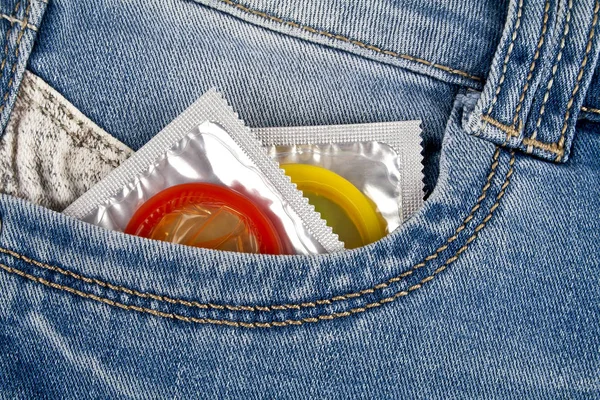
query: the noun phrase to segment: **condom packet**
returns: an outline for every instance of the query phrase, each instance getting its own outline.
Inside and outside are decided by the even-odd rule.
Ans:
[[[322,167],[334,172],[350,182],[371,200],[384,223],[385,233],[391,233],[418,210],[423,204],[424,192],[421,135],[420,121],[405,121],[344,125],[253,128],[253,132],[268,150],[270,156],[282,165],[297,163]]]
[[[314,208],[266,152],[254,135],[233,110],[218,91],[211,89],[127,160],[67,208],[63,213],[110,230],[125,231],[137,210],[142,209],[145,203],[176,186],[201,182],[231,189],[249,200],[268,218],[282,243],[280,254],[309,254],[333,252],[343,250],[343,245]]]

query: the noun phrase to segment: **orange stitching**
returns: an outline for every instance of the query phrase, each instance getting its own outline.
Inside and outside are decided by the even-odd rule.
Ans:
[[[469,237],[461,248],[441,266],[428,276],[424,278],[418,283],[381,300],[345,311],[297,319],[288,319],[280,321],[262,322],[246,322],[221,319],[189,317],[181,314],[164,312],[145,307],[129,305],[90,293],[78,290],[68,286],[55,283],[0,263],[0,268],[9,273],[14,274],[49,287],[65,291],[80,297],[87,298],[112,306],[131,311],[150,314],[159,317],[192,323],[223,325],[232,327],[253,328],[269,328],[302,325],[306,323],[316,323],[321,321],[338,319],[362,313],[368,310],[388,304],[421,288],[427,283],[432,281],[437,275],[444,271],[461,256],[476,239],[478,235],[492,218],[508,188],[514,171],[515,152],[511,151],[511,158],[509,162],[509,169],[505,175],[505,179],[497,196],[495,203],[491,206],[487,215],[475,229],[473,234]]]
[[[562,36],[560,40],[560,48],[556,57],[556,61],[552,67],[552,75],[546,87],[546,91],[544,94],[544,98],[542,102],[542,106],[540,108],[540,114],[537,121],[535,125],[535,129],[529,138],[534,141],[537,136],[538,131],[542,123],[542,119],[546,110],[546,104],[550,96],[550,90],[554,84],[554,78],[556,75],[556,71],[558,71],[558,65],[562,59],[563,49],[564,51],[567,36],[569,32],[569,25],[571,21],[571,9],[573,8],[573,4],[572,0],[569,0],[569,8],[567,12],[566,20],[565,25]],[[528,148],[527,152],[531,153]]]
[[[254,305],[223,305],[178,299],[147,292],[142,292],[89,277],[35,260],[10,250],[0,247],[0,252],[4,253],[33,265],[85,282],[137,297],[144,298],[149,298],[153,300],[203,309],[210,309],[253,312],[258,311],[264,311],[268,312],[289,309],[296,310],[330,304],[337,301],[343,301],[360,297],[388,287],[392,284],[398,282],[412,274],[416,270],[425,266],[427,262],[437,258],[441,253],[447,249],[450,243],[454,242],[472,219],[486,197],[499,162],[500,148],[497,147],[492,159],[490,170],[480,196],[468,215],[450,238],[432,254],[426,257],[423,262],[417,264],[410,269],[395,277],[376,285],[371,288],[352,293],[336,296],[331,298],[296,304],[286,304],[266,306]]]
[[[9,51],[10,35],[12,28],[13,23],[11,21],[11,25],[9,29],[7,30],[5,39],[6,41],[4,49],[4,54],[2,62],[0,65],[0,80],[2,79],[4,70],[8,57]],[[18,12],[20,7],[21,1],[18,1],[15,6],[13,13],[16,16]]]
[[[547,32],[547,24],[549,17],[549,12],[550,2],[551,1],[547,0],[545,5],[542,30],[532,62],[529,71],[526,82],[518,102],[513,120],[513,126],[516,127],[519,116],[526,94],[530,87],[530,82],[533,76],[533,73],[535,69],[536,63],[539,57],[541,48],[543,45],[545,40],[545,36]]]
[[[565,114],[563,126],[561,130],[561,135],[558,144],[559,149],[564,147],[565,135],[571,114],[571,109],[573,105],[575,96],[579,90],[581,80],[582,80],[588,60],[589,55],[591,51],[593,39],[595,35],[595,29],[598,22],[598,15],[600,8],[600,1],[597,0],[595,4],[593,23],[590,31],[586,48],[586,52],[579,71],[575,87],[572,92],[571,98],[567,104],[567,109]],[[555,161],[560,161],[563,155],[564,154],[558,154]]]
[[[561,135],[557,143],[546,143],[535,140],[539,126],[540,126],[542,117],[544,113],[544,107],[548,99],[548,93],[552,85],[552,82],[556,71],[560,56],[564,47],[564,39],[568,30],[568,20],[561,41],[561,48],[556,62],[553,67],[553,71],[552,78],[549,83],[545,94],[543,103],[534,133],[530,137],[523,140],[524,144],[542,149],[556,154],[555,161],[560,161],[564,155],[564,147],[565,135],[570,115],[570,111],[573,105],[575,96],[579,90],[579,87],[589,55],[592,46],[592,42],[595,35],[595,28],[598,22],[598,14],[600,7],[600,2],[596,0],[594,11],[594,16],[586,47],[586,52],[579,71],[576,84],[572,92],[572,96],[567,104],[567,109],[565,114],[563,126],[561,130]],[[569,0],[569,11],[568,18],[570,15],[572,2]],[[588,111],[587,107],[582,107],[582,111]],[[527,151],[532,152],[529,148]]]
[[[524,138],[523,140],[523,144],[534,147],[560,155],[564,154],[564,149],[559,147],[556,143],[547,143],[539,141],[534,139],[528,138]]]
[[[489,123],[493,126],[501,130],[506,133],[509,137],[518,137],[519,135],[519,131],[518,131],[513,127],[504,124],[500,122],[488,115],[483,115],[480,119]]]
[[[521,22],[522,13],[523,5],[523,0],[520,0],[518,9],[517,14],[517,19],[511,37],[511,42],[509,45],[506,56],[505,56],[502,69],[502,74],[498,83],[496,90],[495,95],[491,104],[486,115],[490,115],[496,103],[503,86],[506,77],[507,67],[514,49],[514,43],[518,34],[520,28]]]
[[[582,111],[587,112],[600,114],[600,109],[597,109],[583,106],[581,109]]]
[[[446,72],[466,77],[479,82],[484,80],[480,77],[475,76],[463,71],[416,57],[387,50],[371,45],[362,42],[357,40],[323,30],[316,29],[310,26],[293,21],[284,19],[264,12],[253,9],[231,0],[217,0],[240,10],[275,22],[304,30],[313,34],[316,34],[347,43],[382,54],[419,63],[442,70]]]
[[[569,0],[567,13],[566,18],[565,26],[563,30],[559,47],[559,52],[555,61],[552,68],[552,72],[550,80],[548,82],[547,86],[540,109],[538,118],[536,122],[536,127],[533,133],[528,139],[535,140],[543,117],[545,113],[545,107],[549,98],[549,93],[553,85],[555,76],[558,69],[559,64],[562,59],[562,56],[566,42],[566,38],[569,32],[571,16],[572,6],[572,0]],[[526,152],[530,153],[532,152],[529,147]]]
[[[10,90],[14,81],[15,74],[17,66],[17,60],[14,61],[11,71],[11,77],[8,83],[5,95],[4,95],[2,103],[0,106],[0,114],[2,113],[6,105],[9,96]],[[19,35],[18,35],[15,47],[15,58],[18,59],[20,50],[20,43],[25,32],[25,25],[22,25]],[[29,17],[29,14],[31,6],[31,2],[32,1],[28,0],[27,7],[25,11],[24,21],[27,22]]]
[[[511,41],[508,48],[503,62],[502,73],[497,85],[494,97],[490,105],[486,114],[481,117],[484,121],[478,132],[483,132],[487,126],[488,121],[485,120],[484,117],[490,117],[493,110],[501,92],[506,77],[507,67],[511,57],[514,47],[514,43],[518,34],[520,28],[521,22],[522,13],[523,5],[523,0],[519,0],[519,4],[517,14],[517,19],[513,28],[511,37]]]

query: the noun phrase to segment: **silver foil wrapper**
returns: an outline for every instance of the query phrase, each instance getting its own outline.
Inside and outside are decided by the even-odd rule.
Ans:
[[[269,150],[271,157],[281,163],[299,163],[315,165],[332,170],[352,183],[376,204],[381,215],[387,222],[388,233],[394,230],[422,207],[424,194],[422,154],[420,121],[400,121],[365,124],[291,127],[252,128],[255,134]]]
[[[261,144],[227,104],[218,92],[211,90],[202,97],[125,162],[66,209],[64,213],[108,229],[123,231],[136,210],[146,201],[166,188],[185,183],[202,182],[224,185],[241,193],[249,198],[267,214],[279,232],[287,233],[286,252],[292,254],[310,254],[330,252],[343,250],[343,245],[336,236],[273,160],[269,156]]]
[[[378,211],[387,224],[388,234],[402,224],[401,185],[401,177],[398,153],[388,145],[377,142],[352,143],[311,144],[284,146],[268,146],[269,153],[273,159],[282,164],[295,163],[319,166],[332,171],[343,177],[354,185],[376,205]]]

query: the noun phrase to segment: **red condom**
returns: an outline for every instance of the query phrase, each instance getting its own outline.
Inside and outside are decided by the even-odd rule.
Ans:
[[[276,230],[269,219],[250,199],[227,187],[206,183],[190,183],[171,187],[162,191],[143,203],[128,223],[125,233],[175,243],[198,247],[249,253],[274,254],[283,254],[283,249]]]

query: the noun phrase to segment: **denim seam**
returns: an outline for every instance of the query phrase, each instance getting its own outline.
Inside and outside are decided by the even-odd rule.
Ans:
[[[180,314],[160,311],[145,307],[126,304],[64,285],[49,281],[43,278],[32,275],[0,263],[0,266],[5,272],[19,276],[55,289],[66,291],[77,296],[90,299],[119,308],[185,322],[222,325],[234,327],[251,328],[270,328],[304,324],[337,319],[354,315],[388,304],[421,288],[426,283],[431,281],[459,258],[468,248],[471,243],[475,241],[478,235],[486,226],[499,206],[509,186],[514,172],[515,152],[511,150],[510,155],[509,167],[494,203],[490,208],[487,215],[475,229],[473,234],[466,240],[463,246],[458,249],[454,255],[447,259],[445,263],[428,276],[424,278],[417,284],[413,285],[405,290],[398,291],[393,295],[372,303],[345,311],[297,319],[289,319],[280,321],[260,322],[247,322],[222,319],[190,317]],[[500,153],[498,147],[495,155]],[[7,249],[3,249],[6,254]],[[14,252],[8,251],[9,254]]]
[[[545,113],[545,107],[549,98],[549,93],[553,85],[557,70],[560,63],[561,62],[564,49],[566,43],[566,39],[570,29],[570,24],[572,8],[572,0],[569,0],[568,5],[568,9],[566,17],[565,27],[564,27],[559,46],[559,51],[556,58],[552,68],[552,73],[547,85],[546,90],[543,97],[542,105],[541,105],[538,118],[536,122],[536,127],[531,135],[527,140],[536,140],[538,131]],[[531,153],[528,147],[527,152]]]
[[[556,154],[558,158],[558,156],[564,154],[564,149],[559,147],[557,143],[551,142],[544,142],[529,138],[523,138],[522,142],[526,146],[530,146],[538,148],[542,150],[550,152]]]
[[[527,146],[534,146],[556,154],[555,161],[560,162],[564,154],[565,136],[571,114],[571,110],[574,103],[575,97],[579,91],[581,81],[585,73],[589,57],[592,47],[592,43],[595,36],[595,30],[599,20],[598,16],[600,9],[600,0],[596,0],[594,10],[594,17],[590,29],[586,46],[586,51],[579,70],[576,83],[569,100],[567,104],[567,109],[563,118],[563,124],[559,140],[555,142],[546,143],[535,140],[536,135],[541,122],[544,112],[540,109],[540,115],[536,124],[536,129],[530,138],[523,138],[523,143]],[[543,105],[547,102],[548,93],[551,87],[550,81],[546,92]],[[553,68],[553,78],[556,71],[555,69],[560,60],[558,58]],[[568,33],[567,29],[565,29],[561,43]],[[569,0],[569,16],[571,10],[572,0]],[[563,52],[561,47],[559,55]],[[530,153],[529,149],[526,150]]]
[[[483,132],[487,126],[487,121],[483,117],[487,116],[491,118],[491,114],[502,90],[505,79],[508,66],[514,47],[514,43],[518,35],[520,29],[523,7],[524,0],[519,0],[519,2],[517,14],[517,18],[512,30],[511,37],[511,41],[508,47],[507,52],[503,60],[502,73],[497,85],[494,97],[485,115],[481,117],[484,123],[482,125],[479,130],[479,133]]]
[[[319,29],[291,20],[282,18],[256,9],[254,9],[232,0],[217,0],[220,2],[238,9],[244,12],[264,18],[278,23],[287,25],[291,27],[301,29],[310,33],[316,34],[347,43],[382,54],[418,63],[445,71],[446,72],[465,77],[479,82],[483,82],[483,78],[472,75],[467,72],[449,67],[445,65],[441,65],[421,58],[388,50],[353,39],[342,35]]]
[[[523,144],[556,154],[560,154],[561,150],[556,143],[548,143],[533,139],[529,138],[523,138],[522,140]],[[489,123],[493,126],[501,130],[506,133],[507,137],[506,144],[511,137],[519,137],[521,131],[509,126],[504,124],[486,115],[485,115],[480,118]]]
[[[482,120],[499,129],[506,133],[508,137],[518,137],[519,135],[519,130],[512,126],[509,126],[495,119],[488,115],[483,115],[481,118]]]
[[[4,19],[12,23],[11,24],[11,25],[15,24],[19,24],[23,27],[27,27],[27,28],[37,32],[38,28],[33,25],[32,25],[25,20],[21,20],[12,16],[5,14],[1,14],[0,12],[0,18]]]
[[[11,77],[9,80],[7,88],[0,107],[0,114],[2,113],[6,105],[10,92],[10,90],[14,82],[15,75],[17,67],[17,61],[15,61],[11,69]],[[15,58],[18,59],[20,50],[20,44],[25,32],[25,28],[26,24],[23,24],[21,28],[15,44]],[[28,21],[30,11],[31,7],[31,0],[28,0],[26,10],[25,9],[24,21]]]
[[[575,97],[580,88],[580,84],[584,74],[592,47],[592,43],[595,35],[595,29],[598,22],[598,15],[600,8],[600,0],[595,1],[594,16],[592,24],[590,29],[585,55],[579,70],[576,84],[572,92],[571,98],[567,104],[567,109],[565,115],[560,137],[558,143],[558,147],[562,149],[564,148],[565,136],[571,114],[571,110],[574,102]],[[557,155],[556,161],[560,161],[564,154],[564,150],[562,153]]]
[[[177,299],[162,295],[146,292],[140,292],[136,290],[113,284],[94,278],[89,277],[35,260],[10,250],[0,248],[0,253],[5,253],[37,266],[90,284],[95,284],[116,291],[142,298],[148,298],[159,301],[203,309],[209,309],[236,311],[247,311],[251,312],[260,311],[270,312],[284,310],[299,310],[303,308],[312,308],[323,305],[329,305],[334,302],[345,301],[361,297],[386,288],[413,274],[417,270],[425,266],[427,262],[434,260],[454,242],[472,219],[486,197],[497,168],[500,151],[497,147],[492,160],[490,170],[480,196],[468,215],[450,238],[432,254],[408,270],[386,281],[369,288],[356,292],[335,296],[329,299],[321,299],[311,302],[305,302],[296,304],[262,305],[224,305]]]
[[[8,60],[9,53],[10,35],[14,24],[15,23],[11,22],[10,27],[7,31],[6,33],[5,40],[6,42],[4,48],[3,58],[1,63],[0,64],[0,80],[1,80],[4,74],[4,69],[6,65],[7,60]],[[21,1],[18,1],[15,6],[15,8],[12,13],[16,16],[18,12],[20,7]]]
[[[517,127],[521,109],[527,93],[530,87],[530,83],[534,73],[536,67],[536,63],[540,55],[540,51],[545,41],[545,36],[547,32],[547,23],[549,19],[550,0],[546,0],[544,11],[543,24],[541,33],[538,42],[534,56],[528,72],[527,79],[515,110],[515,115],[512,123],[515,128]]]

